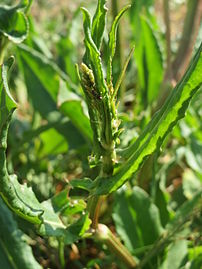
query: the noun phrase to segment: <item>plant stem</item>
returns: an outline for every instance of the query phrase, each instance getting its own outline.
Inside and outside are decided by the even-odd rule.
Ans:
[[[193,38],[194,34],[194,32],[199,29],[195,29],[195,25],[197,21],[199,21],[198,25],[200,25],[201,12],[200,11],[202,7],[201,1],[197,0],[189,0],[187,6],[187,11],[184,24],[182,36],[180,42],[177,53],[175,59],[173,63],[173,76],[174,74],[176,80],[178,80],[181,73],[182,73],[181,69],[185,60],[187,56],[187,52],[189,55],[189,60],[191,55],[190,55],[189,51],[192,51],[192,49],[194,42]]]
[[[92,221],[91,227],[93,228],[91,229],[96,229],[98,225],[98,221],[100,209],[101,203],[103,198],[104,197],[100,196],[95,195],[95,196],[90,197],[88,204],[88,206],[89,216]]]
[[[64,242],[62,238],[58,240],[59,244],[59,257],[61,268],[64,269],[65,267],[65,262],[64,249],[64,245],[65,247]]]
[[[96,229],[98,225],[99,216],[101,205],[103,200],[103,196],[94,195],[92,196],[91,196],[88,202],[88,206],[89,216],[92,221],[92,225],[91,225],[93,229]],[[113,169],[115,157],[115,152],[113,148],[113,150],[109,149],[108,151],[106,150],[105,154],[103,157],[103,161],[99,177],[103,178],[104,177],[110,177],[113,173]]]
[[[95,232],[94,237],[96,239],[105,243],[112,252],[128,267],[126,268],[136,268],[137,264],[132,256],[127,249],[110,230],[106,225],[102,224],[98,224],[98,226]]]
[[[171,55],[171,37],[170,20],[170,13],[169,4],[169,0],[165,0],[163,1],[164,15],[164,20],[166,28],[166,45],[167,53],[166,64],[167,62],[166,71],[166,80],[168,79],[170,80],[172,75],[171,72],[172,72]]]

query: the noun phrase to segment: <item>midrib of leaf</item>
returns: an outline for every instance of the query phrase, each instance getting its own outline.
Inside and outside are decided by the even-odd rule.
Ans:
[[[53,227],[58,227],[64,229],[66,229],[66,226],[61,223],[59,223],[54,221],[46,220],[46,218],[43,222],[43,226],[45,224],[50,224],[52,226],[53,224]]]
[[[128,159],[122,167],[119,170],[112,178],[104,179],[99,179],[98,186],[99,186],[95,191],[96,194],[100,194],[109,193],[116,190],[121,186],[138,170],[140,166],[144,161],[144,159],[154,152],[158,148],[160,147],[163,141],[166,136],[172,129],[176,124],[184,115],[187,108],[190,100],[194,94],[200,87],[202,82],[200,78],[202,67],[202,59],[201,55],[202,45],[201,45],[189,68],[187,72],[181,81],[173,91],[165,104],[162,108],[154,117],[146,128],[133,145],[125,152],[124,156],[128,157]]]

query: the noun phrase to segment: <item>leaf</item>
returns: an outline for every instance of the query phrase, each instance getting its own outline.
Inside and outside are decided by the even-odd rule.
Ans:
[[[66,153],[68,150],[68,145],[66,139],[58,132],[53,128],[50,128],[49,130],[42,132],[40,136],[39,136],[42,145],[40,146],[38,154],[39,156],[37,157],[42,158],[46,157],[49,155],[55,155],[63,153]]]
[[[118,25],[120,21],[120,20],[123,15],[123,14],[132,6],[128,5],[121,10],[114,20],[113,24],[112,25],[111,30],[109,34],[108,48],[108,52],[107,69],[107,82],[109,85],[112,80],[112,61],[115,54],[116,44],[116,38]]]
[[[177,226],[182,226],[186,221],[190,219],[190,215],[194,213],[195,210],[199,209],[199,213],[201,211],[202,207],[202,189],[201,189],[194,195],[192,199],[185,202],[183,204],[176,212],[175,216],[174,217],[166,226],[166,230],[171,231],[175,229],[176,229]]]
[[[156,188],[155,203],[159,210],[160,214],[161,222],[164,228],[168,222],[170,218],[170,213],[168,209],[168,204],[169,200],[167,191],[162,187],[161,186],[161,185],[158,181]]]
[[[61,112],[69,118],[70,118],[75,127],[80,130],[83,135],[88,139],[86,140],[92,141],[93,137],[92,136],[92,130],[90,124],[89,118],[87,116],[84,111],[84,104],[83,100],[73,93],[69,91],[65,88],[63,90],[63,86],[61,86],[60,91],[58,98],[58,105]]]
[[[86,209],[86,204],[84,200],[82,199],[74,199],[70,197],[69,198],[68,192],[70,191],[66,190],[63,190],[58,194],[54,196],[51,200],[51,203],[53,207],[55,212],[57,213],[59,212],[62,216],[66,216],[76,214],[82,212]]]
[[[185,170],[182,176],[183,176],[183,192],[186,198],[189,199],[193,198],[194,194],[197,193],[198,189],[199,191],[201,187],[202,188],[201,182],[200,181],[197,177],[192,170],[188,169],[185,169]]]
[[[159,212],[157,207],[153,204],[148,195],[145,191],[138,187],[134,187],[132,192],[121,192],[116,195],[116,199],[114,205],[114,211],[113,218],[116,225],[117,231],[123,240],[129,250],[134,253],[136,249],[141,247],[148,246],[155,242],[159,237],[163,231],[162,225],[161,225]]]
[[[13,62],[13,58],[10,58],[6,63],[2,65],[0,70],[1,72],[0,97],[0,194],[3,199],[12,210],[22,217],[34,223],[40,223],[41,221],[40,217],[43,212],[40,208],[37,200],[34,194],[30,189],[25,186],[19,184],[15,175],[9,175],[7,169],[6,157],[7,141],[7,136],[9,124],[13,113],[16,107],[16,104],[9,91],[7,80],[7,73]]]
[[[57,44],[58,63],[61,68],[65,71],[74,83],[78,84],[78,78],[76,73],[76,69],[71,67],[76,64],[74,63],[77,61],[77,57],[76,56],[77,52],[75,49],[75,45],[72,41],[73,37],[72,39],[69,32],[64,36],[60,37],[60,38]],[[78,29],[74,29],[75,27],[70,30],[73,32],[74,32]]]
[[[92,38],[91,33],[91,18],[89,12],[84,8],[82,8],[83,15],[84,19],[83,28],[84,26],[85,41],[84,39],[85,43],[86,49],[90,59],[90,63],[92,67],[94,77],[96,86],[96,88],[99,92],[100,96],[104,96],[107,92],[108,91],[107,88],[104,78],[104,76],[101,62],[100,53],[97,48]]]
[[[155,115],[137,139],[123,154],[124,157],[127,158],[126,162],[122,165],[116,174],[110,178],[103,179],[98,179],[96,188],[94,191],[95,194],[104,194],[112,192],[116,190],[123,185],[126,181],[130,179],[133,174],[139,170],[142,164],[148,156],[152,154],[155,150],[159,149],[163,142],[166,136],[172,131],[173,127],[177,124],[180,119],[184,117],[186,110],[193,96],[201,86],[202,82],[201,78],[202,62],[202,44],[201,44],[187,71],[182,79],[171,93],[162,107]]]
[[[39,229],[39,233],[44,236],[54,236],[59,237],[64,234],[66,228],[64,224],[62,222],[58,214],[56,214],[50,200],[48,200],[41,203],[41,206],[44,210],[43,218],[43,222],[41,224]]]
[[[191,264],[190,269],[196,269],[201,268],[202,264],[202,254],[201,253],[196,257],[194,258]]]
[[[56,130],[65,137],[69,143],[69,148],[77,148],[84,144],[84,140],[82,136],[70,122],[64,122],[64,117],[57,107],[57,99],[59,94],[60,82],[62,78],[70,85],[70,89],[65,89],[71,91],[72,87],[73,87],[69,80],[63,72],[53,63],[43,55],[26,46],[22,46],[18,49],[19,55],[19,61],[21,64],[20,66],[24,74],[26,86],[28,91],[28,95],[32,102],[35,109],[40,113],[42,117],[46,119],[50,122],[62,122],[57,126],[55,126]]]
[[[57,214],[51,201],[52,200],[46,200],[48,201],[44,201],[41,205],[44,210],[43,221],[44,222],[40,225],[39,232],[42,236],[52,236],[56,237],[63,238],[65,244],[71,244],[80,239],[90,227],[91,221],[89,218],[87,213],[82,215],[79,219],[72,224],[66,227],[61,220],[59,215]]]
[[[69,118],[70,118],[75,127],[77,127],[81,132],[88,140],[88,141],[92,141],[92,129],[91,131],[90,123],[88,118],[84,113],[82,107],[82,101],[74,100],[65,101],[60,107],[60,111]]]
[[[200,214],[202,207],[202,189],[190,200],[185,202],[177,211],[174,217],[166,226],[164,231],[155,243],[144,256],[141,260],[139,266],[141,268],[149,262],[153,258],[161,253],[170,243],[174,243],[174,241],[178,242],[180,238],[185,238],[190,236],[191,228],[195,221],[195,218]],[[183,242],[181,246],[180,242],[178,246],[179,246],[183,252],[181,257],[179,254],[179,258],[184,262],[183,256],[186,251],[187,253],[186,247]],[[172,251],[169,258],[169,262],[171,262],[172,258],[174,259],[173,255],[175,255],[175,251]],[[178,262],[177,258],[172,263],[177,266]],[[161,269],[168,268],[170,267],[164,267],[164,263]]]
[[[0,102],[1,100],[0,107],[0,113],[1,111],[0,118],[1,122],[0,123],[1,131],[2,129],[4,124],[6,124],[6,122],[15,109],[17,105],[15,101],[11,95],[8,87],[7,80],[7,74],[9,70],[12,66],[14,62],[14,57],[10,57],[7,62],[6,62],[0,66],[1,75],[0,88]]]
[[[130,60],[134,52],[135,47],[133,47],[130,52],[123,66],[123,69],[122,69],[120,74],[117,80],[116,84],[114,88],[114,91],[112,97],[115,98],[121,85],[121,84],[123,81],[126,71],[127,68]]]
[[[99,50],[101,45],[101,44],[104,31],[105,27],[105,23],[106,17],[107,8],[105,7],[106,1],[107,0],[98,0],[97,8],[95,14],[93,18],[92,27],[92,38],[96,45]]]
[[[148,103],[150,103],[156,99],[158,95],[161,82],[162,82],[163,76],[163,63],[162,56],[158,42],[157,37],[156,39],[155,34],[151,26],[151,23],[148,21],[143,17],[141,17],[142,32],[143,38],[142,43],[143,41],[143,55],[141,55],[142,67],[145,69],[144,65],[146,64],[146,70],[143,70],[144,73],[144,77],[141,83],[142,88],[146,90]],[[145,58],[145,63],[143,63],[144,61],[144,56]],[[146,86],[146,82],[147,80],[147,84]]]
[[[23,42],[26,38],[28,34],[28,27],[29,27],[27,18],[24,13],[22,9],[22,8],[26,6],[26,2],[22,4],[18,4],[20,5],[10,7],[5,5],[0,5],[0,33],[11,41],[15,43],[19,43]]]
[[[163,69],[163,65],[162,54],[160,50],[159,41],[157,37],[160,29],[157,25],[156,21],[156,17],[152,14],[153,0],[147,0],[143,1],[133,2],[130,11],[130,20],[132,28],[133,33],[132,38],[136,47],[136,52],[134,55],[137,67],[138,73],[138,78],[140,90],[140,96],[145,108],[153,101],[154,101],[158,94],[160,83],[162,81]]]
[[[93,41],[91,34],[91,18],[89,13],[86,9],[82,8],[84,21],[83,23],[85,38],[85,43],[87,54],[89,58],[90,64],[92,71],[84,64],[81,65],[82,69],[81,69],[83,76],[87,76],[89,79],[89,74],[93,71],[95,93],[100,97],[96,99],[99,109],[92,112],[92,100],[89,100],[86,98],[88,105],[88,109],[91,120],[91,126],[93,130],[94,136],[94,144],[96,148],[97,153],[101,155],[100,152],[105,150],[102,144],[108,145],[112,145],[113,141],[112,135],[113,133],[113,126],[112,120],[114,113],[112,110],[112,106],[110,103],[109,90],[106,84],[104,77],[102,65],[99,51]],[[86,85],[83,82],[82,85],[84,92],[88,92],[88,85]],[[91,73],[90,79],[92,79],[92,75]]]
[[[140,247],[143,246],[143,242],[141,236],[141,234],[138,228],[137,222],[134,210],[129,200],[129,195],[128,195],[122,191],[122,192],[117,193],[115,197],[113,214],[112,216],[116,226],[116,230],[119,235],[130,252],[133,253],[135,249]]]
[[[185,152],[185,157],[188,164],[191,168],[197,172],[201,173],[202,175],[202,166],[201,168],[202,158],[201,154],[202,150],[202,142],[200,141],[198,141],[192,137],[191,138],[190,145],[187,146]]]
[[[8,208],[5,205],[0,197],[0,268],[11,269],[38,269],[42,268],[35,259],[33,255],[32,251],[30,247],[26,242],[24,238],[23,239],[24,235],[21,230],[18,229],[17,224]]]
[[[77,188],[89,191],[92,189],[93,185],[94,182],[90,179],[89,178],[86,178],[82,179],[73,179],[70,181],[70,185],[74,188]]]
[[[184,264],[185,261],[183,260],[186,258],[188,250],[187,247],[187,241],[185,240],[179,240],[177,241],[172,243],[168,248],[167,256],[163,263],[159,268],[160,269],[166,269],[168,268],[177,269],[181,268]]]

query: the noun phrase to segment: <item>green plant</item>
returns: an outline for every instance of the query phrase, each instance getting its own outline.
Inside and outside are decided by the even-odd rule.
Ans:
[[[42,141],[48,141],[47,149],[36,145],[35,149],[42,161],[42,167],[44,155],[64,153],[69,146],[63,137],[67,135],[69,145],[75,148],[81,146],[88,149],[82,150],[87,154],[92,144],[92,152],[89,158],[89,163],[94,172],[89,171],[87,177],[80,179],[72,179],[69,183],[63,182],[67,187],[57,194],[46,200],[39,202],[34,192],[24,184],[20,184],[16,175],[9,174],[6,155],[8,130],[12,117],[17,105],[10,92],[7,81],[7,74],[13,63],[13,56],[1,64],[0,103],[0,173],[1,215],[1,219],[5,218],[0,227],[2,237],[0,246],[8,258],[1,258],[5,268],[21,268],[36,268],[40,266],[34,259],[29,248],[28,252],[32,263],[26,262],[26,257],[22,253],[22,259],[17,259],[10,245],[19,243],[19,247],[22,252],[28,247],[20,238],[10,237],[11,243],[6,242],[3,232],[7,232],[6,222],[12,222],[11,229],[18,231],[17,225],[5,204],[18,216],[35,225],[34,229],[43,237],[56,238],[61,268],[65,268],[65,261],[64,252],[65,246],[89,238],[107,245],[110,250],[122,261],[120,268],[155,268],[159,263],[162,269],[170,266],[170,260],[176,248],[181,252],[180,262],[187,256],[185,239],[181,241],[177,247],[175,240],[178,236],[187,237],[189,233],[188,224],[194,225],[194,219],[200,220],[202,190],[194,191],[189,200],[185,201],[176,211],[172,218],[166,204],[166,197],[158,180],[154,178],[152,184],[152,200],[142,188],[133,185],[133,178],[150,156],[157,159],[161,146],[165,147],[164,142],[173,129],[184,116],[193,96],[199,93],[201,89],[202,51],[202,44],[197,50],[185,74],[172,91],[159,111],[155,113],[136,139],[131,139],[125,148],[120,141],[121,135],[124,131],[118,110],[118,92],[129,62],[134,52],[134,47],[128,56],[116,82],[113,81],[113,60],[115,56],[117,27],[122,16],[131,6],[126,6],[119,13],[113,21],[105,47],[106,52],[102,61],[101,52],[107,12],[105,0],[99,0],[93,19],[87,9],[82,8],[83,20],[85,52],[82,63],[77,66],[78,80],[72,72],[75,82],[37,48],[37,43],[34,37],[27,40],[27,44],[19,44],[17,48],[17,59],[20,68],[23,72],[34,110],[39,112],[42,118],[47,120],[46,124],[28,132],[21,141],[21,147],[39,134]],[[22,0],[19,5],[11,8],[4,6],[0,7],[0,14],[4,15],[4,20],[0,20],[0,26],[1,56],[5,51],[5,45],[9,40],[16,43],[21,43],[27,36],[27,29],[28,21],[27,16],[31,3]],[[144,17],[140,17],[138,22],[144,31],[144,41],[151,39],[151,43],[156,55],[156,69],[159,74],[158,79],[152,78],[149,82],[147,90],[145,107],[157,97],[157,92],[152,96],[152,88],[159,87],[163,73],[158,53],[158,46],[147,21]],[[114,235],[106,225],[99,223],[100,210],[104,207],[109,195],[116,191],[113,217],[119,234],[122,238],[124,244]],[[138,46],[138,68],[140,69],[142,88],[146,82],[145,73],[141,65],[142,53],[147,56],[147,64],[151,66],[153,58],[148,56],[150,52],[147,45],[140,42]],[[21,149],[13,147],[13,160],[22,154]],[[161,170],[157,171],[157,161],[153,163],[154,177],[160,177]],[[53,175],[57,177],[61,168],[55,161],[53,166],[58,172]],[[129,184],[127,191],[118,191],[125,183]],[[33,126],[37,121],[38,113],[34,112]],[[81,141],[81,145],[71,142],[75,136],[77,141]],[[28,155],[32,153],[28,147],[25,151]],[[195,261],[193,261],[190,268],[196,268]],[[201,255],[197,255],[197,262],[200,263]],[[86,101],[88,115],[86,114],[84,100]],[[82,87],[83,93],[79,90],[79,81]],[[164,251],[169,253],[164,260]],[[70,191],[75,191],[76,199],[73,195]],[[55,141],[49,139],[53,134]],[[7,17],[11,13],[13,20]],[[43,171],[43,167],[35,169]],[[110,261],[114,259],[112,255]],[[174,268],[179,268],[180,264]]]

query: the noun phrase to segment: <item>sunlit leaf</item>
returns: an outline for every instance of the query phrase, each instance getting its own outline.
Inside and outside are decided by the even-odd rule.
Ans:
[[[114,191],[124,184],[126,181],[130,179],[133,174],[138,171],[145,159],[161,146],[164,140],[168,133],[170,133],[179,120],[184,117],[185,113],[190,101],[193,96],[201,86],[202,82],[201,78],[202,60],[202,44],[198,50],[189,67],[189,68],[182,79],[175,88],[167,99],[165,103],[160,110],[154,116],[150,122],[137,139],[123,154],[127,160],[113,177],[105,179],[99,179],[98,186],[95,191],[96,194],[107,193]]]
[[[26,16],[22,8],[26,7],[27,3],[24,0],[24,3],[20,3],[19,5],[8,7],[10,6],[3,5],[5,6],[0,5],[0,34],[7,38],[11,41],[15,43],[19,43],[25,40],[28,34],[28,21]]]
[[[105,27],[105,21],[107,9],[105,6],[106,0],[98,0],[97,8],[95,14],[93,18],[92,25],[92,37],[98,49],[100,48],[103,35]]]

